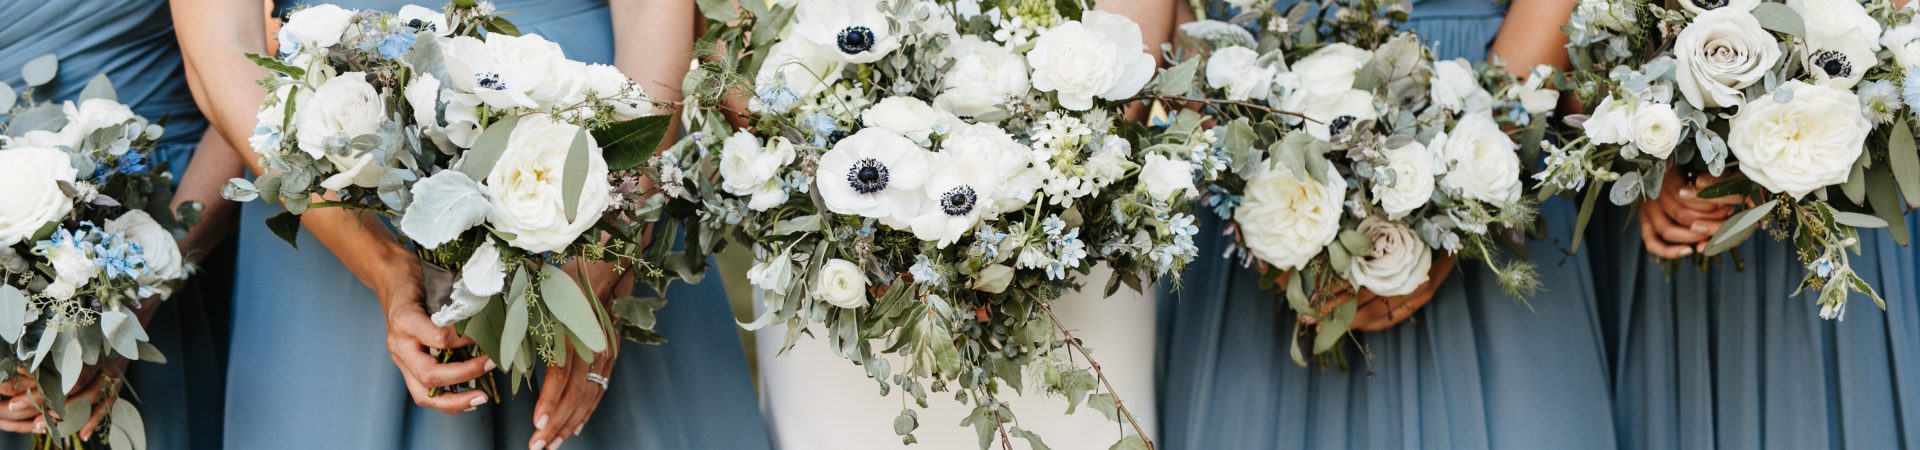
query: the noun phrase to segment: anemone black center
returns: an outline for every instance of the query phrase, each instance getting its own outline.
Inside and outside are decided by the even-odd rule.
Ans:
[[[863,26],[851,26],[840,31],[837,37],[837,45],[842,52],[849,54],[856,54],[870,50],[875,42],[875,35],[870,28]]]
[[[406,25],[412,29],[432,32],[437,32],[437,25],[417,18],[415,19],[411,19]]]
[[[829,145],[836,143],[845,138],[850,136],[850,132],[843,130],[835,130],[828,134],[827,138]]]
[[[1704,10],[1711,10],[1726,6],[1729,4],[1729,0],[1687,0],[1690,1],[1696,6]]]
[[[972,187],[962,185],[949,190],[941,196],[940,203],[943,212],[951,216],[960,216],[970,213],[975,207],[978,198]]]
[[[1329,130],[1331,134],[1336,135],[1340,134],[1346,131],[1358,119],[1350,115],[1344,115],[1334,118],[1329,124]]]
[[[857,162],[848,170],[847,181],[854,190],[861,194],[871,194],[885,189],[890,180],[889,170],[885,165],[876,159],[868,158]]]
[[[1817,67],[1830,77],[1843,78],[1851,77],[1852,67],[1845,55],[1839,52],[1830,50],[1823,50],[1816,54],[1813,61],[1813,65]]]
[[[508,90],[508,86],[501,79],[499,73],[484,72],[475,75],[477,85],[482,88],[500,91]]]

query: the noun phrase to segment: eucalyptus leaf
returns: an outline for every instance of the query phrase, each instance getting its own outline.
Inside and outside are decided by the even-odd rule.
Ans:
[[[1643,186],[1641,182],[1641,174],[1637,172],[1625,172],[1619,179],[1615,181],[1608,198],[1615,206],[1630,206],[1639,200],[1643,192]]]
[[[1897,226],[1886,227],[1890,237],[1899,245],[1907,245],[1910,238],[1904,217],[1905,213],[1898,197],[1898,188],[1888,164],[1880,164],[1869,170],[1867,175],[1868,183],[1868,203],[1874,214],[1890,224],[1901,224]]]
[[[518,359],[525,356],[520,354],[528,331],[529,311],[530,306],[526,300],[531,281],[530,275],[524,267],[516,271],[505,304],[506,311],[503,324],[501,328],[500,349],[498,364],[514,366]]]
[[[1771,200],[1751,209],[1741,211],[1729,217],[1725,224],[1708,242],[1708,247],[1704,253],[1709,256],[1719,254],[1736,246],[1758,229],[1758,224],[1772,212],[1778,206],[1779,200]]]
[[[903,409],[900,414],[893,420],[893,429],[896,434],[903,436],[911,434],[918,427],[917,414],[911,409]]]
[[[10,84],[0,81],[0,110],[9,110],[18,100],[18,95]]]
[[[107,342],[117,354],[124,357],[133,357],[139,354],[138,342],[147,341],[149,336],[133,316],[121,311],[109,310],[100,313],[100,323]]]
[[[797,217],[779,221],[774,226],[771,234],[775,236],[783,236],[797,233],[812,232],[819,231],[822,226],[821,218],[818,214]]]
[[[554,266],[543,266],[541,269],[544,274],[540,287],[541,298],[547,308],[559,322],[567,327],[568,331],[593,353],[604,351],[608,344],[606,335],[601,328],[596,310],[589,302],[581,287],[564,271]]]
[[[583,130],[575,135],[564,163],[562,180],[562,198],[565,216],[568,222],[577,222],[580,208],[580,197],[587,183],[592,182],[587,175],[589,167],[589,157],[588,134]],[[606,179],[599,182],[605,183]]]
[[[520,116],[510,116],[487,126],[476,139],[471,149],[465,153],[459,169],[473,180],[485,179],[506,149],[508,140]]]
[[[1161,95],[1178,97],[1191,94],[1200,61],[1196,56],[1164,70],[1155,82],[1155,91]]]
[[[1204,40],[1213,45],[1215,49],[1238,46],[1253,49],[1259,46],[1255,36],[1245,28],[1229,23],[1213,20],[1201,20],[1183,24],[1179,26],[1180,33]]]
[[[1834,211],[1834,218],[1837,223],[1857,228],[1885,228],[1889,226],[1887,221],[1875,216],[1857,213],[1838,211]]]
[[[117,102],[117,93],[110,79],[103,73],[92,77],[76,100],[84,101],[90,99],[102,99]]]
[[[18,343],[26,330],[25,326],[32,317],[30,313],[27,299],[25,293],[12,286],[0,285],[0,339],[10,343]]]
[[[60,350],[56,351],[55,368],[60,374],[61,391],[66,392],[72,392],[78,381],[83,365],[84,350],[79,339],[72,334],[65,334],[60,336],[59,341],[55,346]]]
[[[1111,445],[1108,450],[1148,450],[1149,448],[1143,438],[1137,435],[1130,435]]]
[[[697,0],[697,4],[699,11],[703,13],[708,20],[719,22],[731,22],[738,18],[738,12],[735,6],[728,0]]]
[[[222,198],[238,202],[247,202],[255,200],[259,197],[260,192],[254,183],[243,178],[234,178],[222,185],[221,192]]]
[[[20,74],[29,88],[43,85],[51,81],[57,73],[59,64],[56,54],[49,53],[34,58],[28,61],[22,66]]]
[[[1910,122],[1906,120],[1898,120],[1893,125],[1893,130],[1889,140],[1888,155],[1896,181],[1908,207],[1920,208],[1920,150],[1917,150],[1915,138],[1912,131]]]
[[[1331,318],[1321,321],[1315,336],[1313,353],[1317,354],[1322,353],[1332,348],[1343,337],[1347,334],[1356,315],[1358,302],[1348,301],[1334,308]]]
[[[1764,29],[1787,34],[1797,37],[1805,37],[1805,24],[1800,14],[1784,3],[1768,2],[1762,2],[1754,7],[1750,12]]]
[[[108,421],[111,425],[108,431],[108,440],[110,447],[114,450],[145,450],[147,446],[146,432],[143,419],[137,408],[131,402],[123,401],[116,401],[110,409]]]

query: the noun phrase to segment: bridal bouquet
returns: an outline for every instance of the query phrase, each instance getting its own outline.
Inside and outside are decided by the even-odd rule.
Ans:
[[[1349,335],[1361,303],[1345,297],[1408,295],[1428,283],[1437,256],[1482,260],[1511,295],[1522,296],[1539,288],[1534,269],[1522,258],[1500,258],[1501,249],[1522,249],[1536,216],[1533,198],[1523,195],[1523,160],[1536,151],[1558,94],[1542,86],[1552,73],[1543,66],[1523,81],[1492,64],[1476,68],[1464,60],[1437,61],[1415,35],[1395,31],[1392,23],[1404,19],[1407,7],[1364,0],[1319,5],[1325,16],[1308,14],[1315,5],[1301,4],[1287,12],[1243,13],[1231,22],[1203,21],[1181,26],[1182,48],[1200,53],[1181,65],[1205,75],[1192,89],[1205,97],[1181,99],[1213,116],[1211,162],[1205,164],[1206,206],[1228,221],[1236,255],[1265,269],[1263,283],[1282,286],[1289,306],[1303,317],[1295,338],[1310,337],[1312,354],[1323,354]],[[1295,343],[1293,357],[1305,365],[1301,344]],[[1257,39],[1248,29],[1269,30]],[[1255,11],[1272,11],[1271,5],[1255,5]]]
[[[485,2],[455,1],[443,13],[409,5],[396,13],[348,10],[323,4],[292,12],[279,33],[279,54],[252,58],[272,74],[261,82],[272,91],[262,106],[252,143],[269,171],[252,181],[233,179],[224,195],[242,201],[259,198],[286,208],[268,224],[291,243],[299,226],[297,215],[316,207],[340,207],[374,212],[388,219],[422,259],[435,324],[456,326],[520,385],[537,366],[564,363],[570,350],[586,360],[609,347],[609,331],[617,328],[635,340],[654,341],[652,312],[661,302],[627,298],[612,303],[613,314],[560,264],[579,261],[624,261],[649,266],[639,222],[614,220],[644,196],[636,166],[655,150],[668,118],[647,116],[653,107],[646,94],[613,67],[568,60],[558,45],[537,35],[520,35]],[[442,355],[447,359],[468,357],[468,350]],[[475,387],[493,390],[485,376]]]
[[[956,399],[975,405],[968,420],[986,446],[996,435],[1040,439],[1018,426],[996,391],[1001,385],[1023,391],[1029,382],[1117,419],[1132,419],[1097,373],[1074,363],[1086,351],[1056,322],[1049,301],[1081,287],[1076,277],[1103,263],[1116,272],[1106,289],[1149,289],[1155,277],[1177,273],[1197,252],[1191,204],[1195,168],[1185,147],[1135,145],[1149,130],[1119,117],[1154,76],[1155,61],[1132,20],[1073,1],[984,2],[913,0],[810,0],[786,5],[744,2],[741,10],[706,11],[713,25],[702,52],[708,61],[687,78],[692,123],[704,123],[700,130],[655,160],[663,190],[711,231],[751,247],[756,259],[748,277],[764,296],[765,312],[747,328],[786,324],[788,348],[810,327],[823,334],[838,354],[866,368],[885,394],[896,386],[924,407],[930,391],[957,390]],[[905,407],[894,428],[909,443],[918,418]],[[734,95],[747,97],[743,110],[725,103]],[[891,367],[885,354],[895,354],[905,366]],[[1145,445],[1136,428],[1127,445]]]
[[[80,448],[87,438],[102,437],[115,449],[145,448],[145,433],[138,410],[128,402],[113,402],[103,423],[92,436],[81,436],[96,402],[67,400],[86,370],[111,364],[114,359],[164,362],[164,358],[150,342],[140,319],[144,301],[165,299],[193,270],[174,241],[198,218],[200,205],[192,202],[170,211],[172,180],[165,163],[154,161],[153,149],[163,130],[118,102],[112,85],[103,74],[93,79],[77,99],[58,104],[34,99],[30,89],[22,96],[0,82],[0,103],[9,108],[0,118],[0,209],[0,338],[13,350],[0,355],[0,373],[11,383],[22,377],[45,401],[39,407],[49,429],[35,436],[35,448]],[[31,89],[54,78],[58,63],[52,54],[30,61],[21,74]],[[118,398],[119,385],[106,373],[94,380],[105,398]]]
[[[1730,217],[1708,243],[1704,256],[1723,253],[1764,227],[1777,239],[1791,239],[1799,260],[1809,268],[1801,287],[1817,291],[1821,317],[1840,318],[1850,292],[1864,293],[1883,308],[1885,302],[1849,267],[1849,249],[1857,250],[1859,230],[1903,222],[1903,206],[1920,205],[1920,164],[1911,127],[1920,63],[1920,23],[1914,23],[1914,9],[1844,0],[1680,2],[1680,10],[1636,1],[1581,0],[1567,29],[1575,70],[1565,74],[1581,101],[1592,106],[1589,115],[1570,117],[1578,138],[1550,151],[1547,168],[1536,176],[1546,193],[1586,191],[1582,216],[1603,192],[1614,205],[1631,205],[1658,196],[1663,175],[1674,170],[1727,177],[1697,195],[1704,198],[1742,196],[1752,205]],[[1904,225],[1889,228],[1896,241],[1906,242]]]

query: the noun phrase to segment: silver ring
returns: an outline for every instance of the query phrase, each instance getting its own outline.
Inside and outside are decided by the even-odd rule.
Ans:
[[[586,376],[586,380],[600,386],[604,392],[607,390],[609,385],[609,381],[606,376],[594,373],[588,373]]]

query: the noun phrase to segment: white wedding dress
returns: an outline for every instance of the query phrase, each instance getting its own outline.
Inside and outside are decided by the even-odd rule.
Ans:
[[[974,428],[959,425],[973,406],[956,403],[950,393],[928,393],[929,408],[918,411],[917,444],[905,447],[891,425],[903,406],[897,386],[889,396],[880,396],[877,382],[867,376],[863,368],[834,355],[823,340],[804,337],[784,356],[777,353],[786,329],[774,325],[756,334],[762,409],[778,450],[840,450],[857,449],[974,450],[980,448]],[[1061,322],[1089,348],[1126,405],[1151,437],[1157,437],[1157,404],[1155,400],[1156,308],[1153,293],[1138,293],[1124,287],[1110,299],[1099,296],[1111,272],[1100,265],[1084,280],[1085,290],[1065,296],[1053,304]],[[1023,428],[1036,432],[1051,449],[1105,449],[1132,430],[1114,422],[1084,405],[1072,415],[1064,414],[1067,404],[1063,397],[1046,394],[1030,382],[1026,393],[1003,392]],[[1016,449],[1029,449],[1025,440],[1012,438]]]

